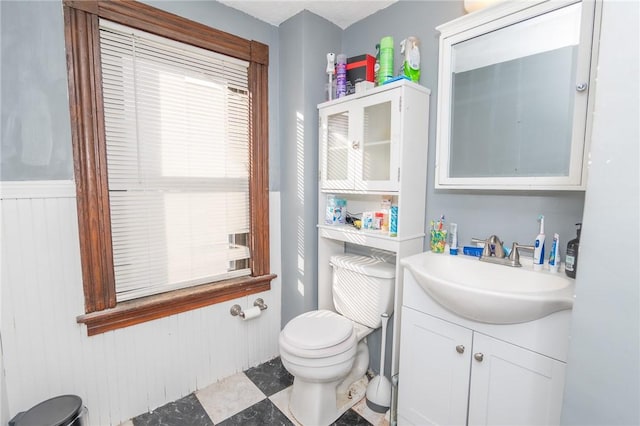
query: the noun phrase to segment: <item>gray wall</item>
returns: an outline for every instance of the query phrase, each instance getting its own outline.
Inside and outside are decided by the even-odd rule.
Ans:
[[[70,133],[69,107],[67,97],[67,75],[64,45],[63,19],[61,2],[42,1],[26,2],[2,0],[0,4],[1,12],[0,38],[1,42],[1,111],[0,180],[7,181],[40,180],[73,180],[73,168]]]
[[[574,224],[581,221],[584,202],[584,192],[538,192],[472,191],[434,190],[435,149],[439,34],[434,27],[464,15],[462,0],[432,1],[401,1],[347,28],[344,33],[343,40],[345,53],[349,56],[365,53],[375,55],[375,45],[383,36],[392,35],[396,45],[394,67],[397,71],[401,64],[399,42],[407,36],[414,35],[420,39],[421,67],[421,84],[431,89],[428,165],[426,224],[444,214],[448,222],[457,222],[460,244],[469,244],[471,237],[485,238],[495,233],[509,246],[514,240],[524,244],[532,244],[538,232],[537,218],[539,214],[545,214],[545,232],[547,236],[547,245],[551,245],[551,237],[555,231],[560,234],[563,250],[568,240],[574,237]]]
[[[73,179],[73,168],[62,8],[62,1],[10,1],[4,0],[0,2],[1,14],[2,63],[1,126],[2,136],[0,166],[0,180],[8,181],[62,179]],[[279,89],[278,28],[263,22],[216,2],[172,1],[146,1],[145,3],[212,27],[267,44],[270,48],[269,85],[270,120],[270,190],[279,189],[278,107]]]
[[[638,119],[640,115],[640,63],[640,7],[638,2],[604,1],[596,98],[590,173],[585,203],[584,228],[582,233],[576,282],[576,300],[573,313],[562,421],[565,425],[640,425],[640,272],[638,262],[638,242],[640,238],[640,175],[638,169],[640,131]],[[610,226],[618,230],[613,235],[606,231]]]
[[[279,26],[280,53],[280,107],[281,163],[282,271],[282,326],[298,314],[317,308],[317,249],[318,175],[318,119],[317,104],[325,100],[324,83],[327,79],[326,68],[326,52],[340,52],[342,31],[339,27],[308,11],[303,11]]]

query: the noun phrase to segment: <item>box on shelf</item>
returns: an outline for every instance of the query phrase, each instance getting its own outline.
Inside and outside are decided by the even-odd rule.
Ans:
[[[356,83],[364,81],[374,82],[374,74],[375,58],[367,54],[347,58],[347,86],[352,90],[351,93],[355,92]]]
[[[346,212],[347,200],[345,199],[339,198],[333,195],[327,195],[327,201],[325,219],[325,224],[330,225],[344,225],[346,222],[346,218],[347,210]]]

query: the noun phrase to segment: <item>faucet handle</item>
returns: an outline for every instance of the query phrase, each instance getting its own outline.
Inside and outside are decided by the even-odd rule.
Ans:
[[[471,241],[474,243],[482,243],[484,246],[483,251],[481,256],[484,257],[490,257],[492,253],[490,241],[490,238],[484,240],[476,238],[472,238]]]
[[[509,260],[513,262],[515,264],[520,264],[519,259],[519,250],[520,248],[534,251],[535,247],[531,245],[521,245],[516,242],[513,242],[511,251],[509,255]]]
[[[503,258],[506,256],[504,254],[503,243],[497,235],[492,235],[485,240],[474,238],[470,239],[474,243],[481,243],[485,245],[483,250],[482,257],[489,257],[493,255],[498,258]]]
[[[505,257],[504,252],[503,243],[499,238],[497,235],[493,235],[489,237],[489,243],[496,258],[503,258]]]

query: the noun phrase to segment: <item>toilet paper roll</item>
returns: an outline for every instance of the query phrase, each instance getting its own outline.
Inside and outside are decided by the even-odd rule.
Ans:
[[[252,307],[245,310],[244,311],[244,316],[243,320],[249,320],[260,316],[262,311],[261,311],[259,307],[255,306],[257,307]]]

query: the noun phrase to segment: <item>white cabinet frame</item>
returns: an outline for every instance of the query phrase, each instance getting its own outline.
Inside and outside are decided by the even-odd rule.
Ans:
[[[573,122],[569,171],[568,176],[494,177],[450,177],[449,171],[452,80],[451,51],[455,44],[553,11],[581,1],[573,0],[539,0],[531,2],[506,1],[462,17],[437,27],[441,33],[440,40],[438,96],[436,136],[435,189],[491,189],[514,190],[586,190],[586,184],[592,115],[595,84],[595,69],[597,62],[597,41],[599,37],[599,20],[601,5],[594,0],[584,0],[581,21],[576,82],[587,82],[586,90],[576,92],[573,114]]]

